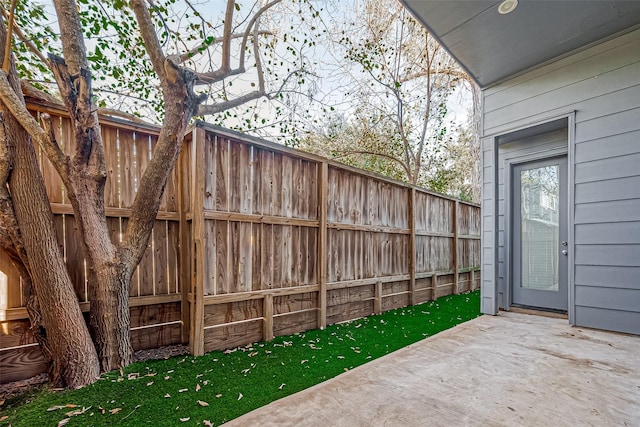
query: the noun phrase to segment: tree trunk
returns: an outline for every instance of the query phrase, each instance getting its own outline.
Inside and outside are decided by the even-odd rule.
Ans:
[[[76,388],[92,383],[99,376],[99,365],[95,349],[79,306],[77,298],[57,241],[53,217],[31,138],[15,119],[4,104],[0,102],[0,107],[4,116],[5,135],[8,147],[12,149],[13,168],[7,182],[17,222],[28,262],[30,276],[40,306],[41,322],[45,329],[46,336],[50,346],[53,365],[51,379],[55,384]],[[13,60],[7,78],[14,91],[21,99],[22,95]],[[4,53],[6,34],[6,26],[0,23],[0,52]],[[31,319],[36,324],[40,319]]]
[[[93,382],[99,376],[99,367],[96,352],[81,312],[75,292],[60,251],[55,233],[53,218],[33,147],[26,134],[22,132],[14,139],[16,153],[14,170],[9,182],[17,220],[21,230],[27,255],[29,260],[31,276],[40,303],[42,319],[51,348],[53,361],[53,381],[72,388],[76,388]]]
[[[95,265],[95,279],[92,283],[91,296],[90,327],[93,333],[95,343],[103,370],[108,371],[129,365],[132,361],[132,348],[130,342],[130,323],[129,294],[131,275],[122,264],[115,264],[111,262]]]

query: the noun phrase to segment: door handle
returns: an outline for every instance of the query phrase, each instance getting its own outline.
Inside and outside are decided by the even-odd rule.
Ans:
[[[565,249],[564,249],[561,251],[562,255],[566,256],[568,255],[568,251]]]
[[[567,241],[563,241],[562,240],[561,245],[566,247],[568,245]]]

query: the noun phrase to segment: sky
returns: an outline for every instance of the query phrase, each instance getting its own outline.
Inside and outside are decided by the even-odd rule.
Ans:
[[[299,86],[302,92],[312,97],[295,94],[290,95],[289,107],[312,110],[309,114],[319,120],[323,119],[324,111],[330,104],[334,109],[334,114],[340,113],[349,118],[353,104],[352,99],[344,94],[353,90],[353,82],[349,81],[349,75],[356,75],[360,70],[356,67],[346,67],[342,51],[334,45],[323,45],[321,36],[315,46],[305,46],[304,51],[298,53],[298,59],[303,52],[310,74],[303,85]],[[279,6],[284,12],[273,17],[273,21],[265,23],[275,31],[278,38],[297,36],[302,40],[308,32],[323,33],[323,37],[330,33],[332,39],[339,38],[337,23],[357,19],[357,11],[361,9],[366,0],[311,0],[307,3],[284,0]],[[217,36],[221,30],[221,21],[226,5],[226,0],[191,0],[190,4],[199,12],[204,20],[214,23],[207,34]],[[453,125],[464,124],[467,120],[471,104],[470,94],[457,88],[447,102],[449,112],[448,119]],[[226,85],[224,89],[227,93],[242,93],[252,90],[255,86],[255,74],[248,73],[233,80],[233,86]],[[174,16],[167,15],[167,24],[176,28],[185,27],[188,21],[185,15],[194,14],[184,2],[176,2]],[[282,104],[259,101],[249,104],[258,107],[255,113],[268,122],[275,120],[276,108]],[[237,16],[246,16],[256,9],[251,8],[252,2],[239,0],[240,10],[236,12]],[[293,57],[284,44],[279,44],[274,51],[274,57]],[[244,117],[241,111],[238,118],[233,117],[225,119],[224,125],[231,127],[241,125]],[[42,1],[46,6],[51,18],[51,25],[55,27],[57,22],[51,0]],[[309,5],[321,12],[318,17],[310,20],[308,10]],[[93,49],[96,43],[89,38],[86,42],[89,49]],[[186,41],[185,45],[191,47],[196,43]],[[126,109],[127,102],[118,106]],[[265,129],[261,136],[269,136]],[[204,67],[203,63],[197,66]]]

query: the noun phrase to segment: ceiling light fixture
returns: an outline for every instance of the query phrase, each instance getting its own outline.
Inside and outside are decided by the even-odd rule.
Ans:
[[[518,5],[518,0],[504,0],[499,6],[497,11],[501,14],[507,14],[513,11]]]

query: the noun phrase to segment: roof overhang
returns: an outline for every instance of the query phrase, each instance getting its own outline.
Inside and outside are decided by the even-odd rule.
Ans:
[[[539,0],[520,0],[516,9],[507,14],[499,14],[498,8],[502,1],[490,0],[400,0],[412,13],[451,54],[481,87],[487,87],[591,45],[640,27],[640,1],[598,0],[557,0],[553,1]]]

